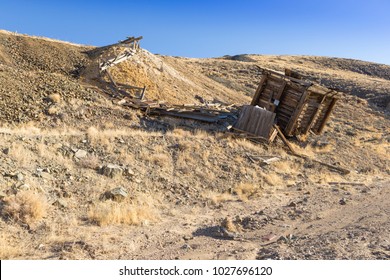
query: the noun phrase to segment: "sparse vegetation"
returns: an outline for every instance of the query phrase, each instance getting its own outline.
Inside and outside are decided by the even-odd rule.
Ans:
[[[389,119],[371,102],[385,100],[389,84],[389,67],[331,58],[245,55],[251,62],[223,59],[195,59],[154,55],[143,50],[112,73],[116,82],[128,85],[148,86],[145,98],[181,104],[194,103],[248,104],[261,76],[255,64],[283,72],[285,66],[294,69],[311,79],[320,79],[328,86],[340,87],[360,96],[373,95],[366,100],[347,94],[343,95],[322,135],[309,135],[305,140],[290,139],[297,151],[324,162],[350,169],[351,174],[341,175],[311,161],[292,156],[278,138],[272,145],[258,144],[245,139],[233,138],[225,132],[229,119],[210,124],[196,121],[150,115],[118,104],[98,82],[97,58],[85,54],[91,47],[76,46],[19,35],[18,39],[0,31],[0,48],[10,59],[4,62],[0,53],[0,151],[1,155],[0,178],[0,258],[49,259],[232,259],[270,258],[259,247],[272,233],[284,236],[266,247],[283,259],[313,258],[364,259],[387,258],[389,234],[382,229],[390,228],[387,216],[389,197]],[[101,199],[106,192],[121,187],[126,190],[127,196],[119,200]],[[238,238],[215,236],[212,231],[223,227],[238,234]],[[70,76],[75,64],[86,66],[78,77]],[[99,167],[111,165],[119,175],[111,176]],[[263,159],[278,157],[278,161],[266,164]],[[362,76],[356,70],[367,70],[369,74]]]
[[[2,209],[2,215],[7,218],[11,219],[17,222],[23,222],[21,223],[31,224],[40,220],[46,215],[48,206],[45,198],[41,195],[35,193],[31,191],[22,191],[13,196],[7,197],[4,201],[4,205]]]

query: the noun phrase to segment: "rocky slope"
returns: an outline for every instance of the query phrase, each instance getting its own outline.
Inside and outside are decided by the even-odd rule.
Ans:
[[[106,82],[98,77],[98,60],[119,53],[119,49],[98,56],[95,48],[0,31],[0,259],[266,259],[388,259],[390,255],[389,196],[390,174],[389,163],[390,121],[386,109],[389,99],[389,66],[351,60],[319,57],[243,55],[210,59],[199,59],[158,56],[143,50],[129,60],[112,69],[112,74],[116,82],[140,87],[147,86],[147,98],[167,101],[174,104],[212,102],[248,104],[260,78],[259,66],[281,71],[286,67],[299,71],[307,78],[345,91],[323,135],[312,135],[304,142],[290,139],[298,150],[312,158],[351,169],[351,174],[341,175],[311,161],[295,157],[287,153],[281,141],[268,145],[254,144],[244,139],[235,139],[226,134],[224,124],[211,125],[191,120],[148,116],[139,111],[120,106],[111,96]],[[280,160],[269,165],[262,162],[271,156]]]

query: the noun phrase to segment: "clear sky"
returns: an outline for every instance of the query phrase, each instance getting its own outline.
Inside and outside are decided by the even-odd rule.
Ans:
[[[44,1],[0,0],[0,28],[25,34],[43,36],[78,43],[99,46],[116,42],[128,36],[145,36],[140,45],[154,53],[191,57],[213,57],[246,53],[253,54],[268,54],[317,55],[351,58],[390,64],[390,0],[243,0],[239,1],[219,0],[172,0],[168,1],[144,0],[125,0],[92,1],[88,0]]]

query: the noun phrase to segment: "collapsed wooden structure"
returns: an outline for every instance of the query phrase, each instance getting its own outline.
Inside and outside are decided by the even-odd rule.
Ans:
[[[234,105],[226,106],[218,103],[214,104],[209,103],[202,105],[188,104],[178,105],[168,104],[163,101],[146,100],[145,95],[146,91],[146,87],[139,87],[122,84],[116,82],[110,72],[110,68],[128,59],[137,54],[140,46],[139,41],[144,37],[128,37],[127,39],[111,45],[99,48],[99,52],[103,52],[113,47],[118,46],[126,48],[120,54],[99,63],[99,71],[101,80],[105,76],[107,76],[109,80],[108,86],[114,94],[107,93],[114,97],[119,99],[118,104],[123,106],[141,110],[150,115],[163,115],[203,121],[205,122],[214,123],[229,117],[236,119],[236,115],[238,110]]]
[[[338,92],[334,90],[309,82],[266,69],[262,69],[262,77],[251,103],[252,106],[258,106],[276,114],[276,122],[286,136],[292,136],[305,135],[310,131],[320,135],[326,124],[338,98]]]

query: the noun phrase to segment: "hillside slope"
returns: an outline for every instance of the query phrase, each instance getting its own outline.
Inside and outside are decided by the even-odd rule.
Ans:
[[[296,70],[307,78],[345,90],[323,134],[309,136],[305,142],[290,139],[296,149],[314,159],[348,168],[352,173],[343,176],[315,162],[289,155],[280,139],[271,145],[261,145],[227,135],[224,123],[210,124],[177,118],[149,116],[141,112],[118,105],[118,100],[111,97],[107,83],[98,76],[98,60],[121,52],[119,48],[100,55],[97,48],[0,31],[0,259],[306,259],[390,259],[390,206],[390,120],[385,111],[389,95],[389,66],[351,60],[319,57],[243,55],[210,59],[196,59],[154,55],[143,49],[129,60],[112,69],[112,75],[118,83],[147,88],[146,97],[176,104],[209,102],[248,104],[261,77],[258,66],[281,71],[286,67]],[[268,165],[262,161],[278,156],[278,161]]]

